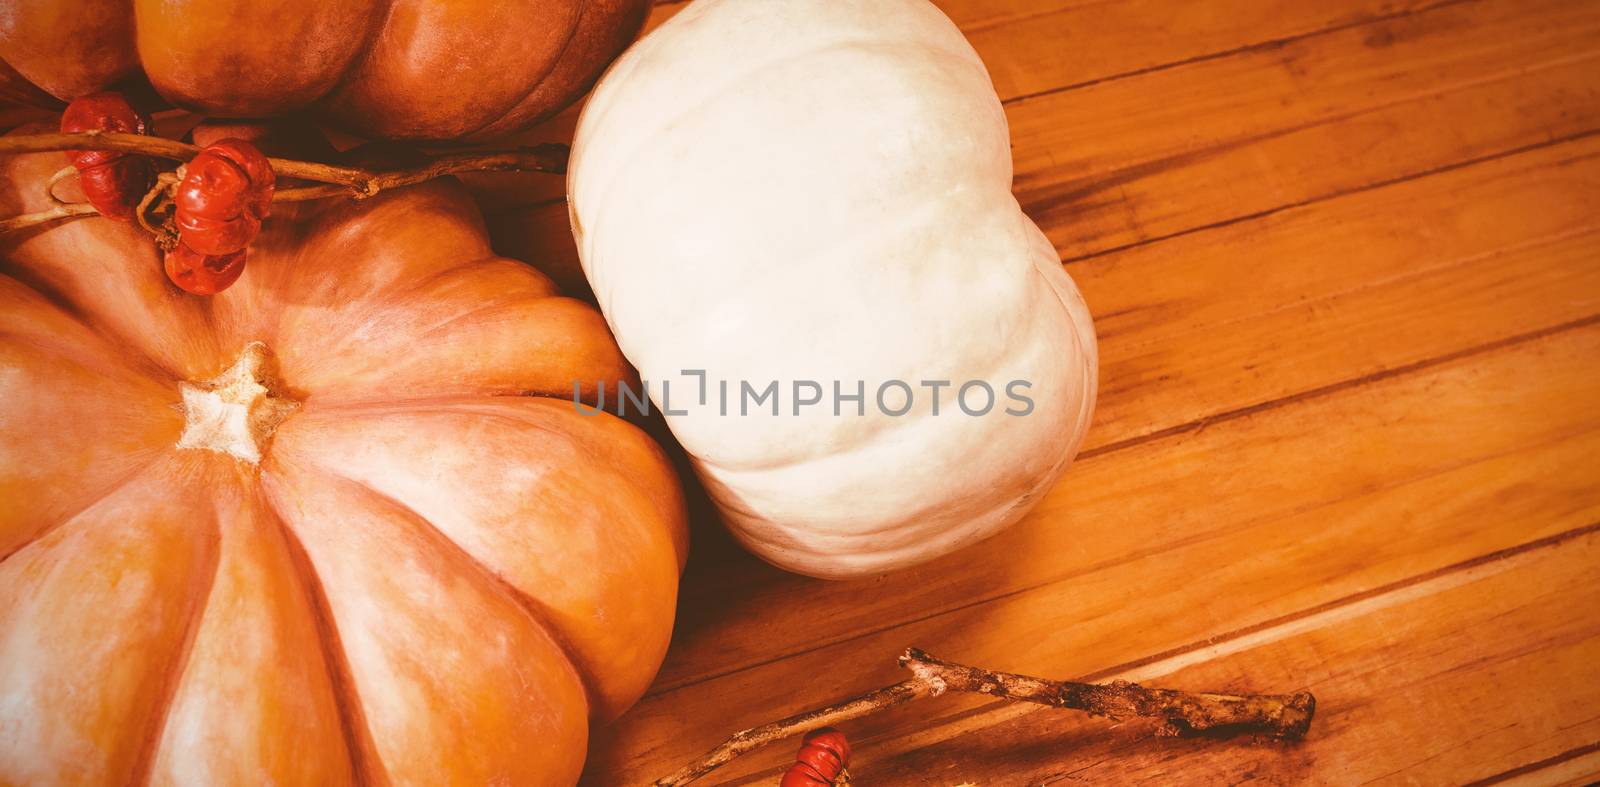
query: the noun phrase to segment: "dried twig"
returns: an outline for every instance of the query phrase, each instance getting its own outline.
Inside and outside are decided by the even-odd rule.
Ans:
[[[161,172],[157,176],[154,184],[141,200],[134,213],[136,219],[140,226],[152,235],[158,247],[164,251],[170,251],[177,246],[178,232],[173,222],[174,214],[169,208],[173,206],[172,195],[180,179],[175,172]],[[165,218],[152,222],[152,217],[159,212],[166,212]]]
[[[776,741],[875,713],[922,697],[939,695],[947,691],[971,692],[1054,707],[1080,710],[1111,718],[1152,717],[1164,719],[1162,734],[1175,735],[1207,730],[1232,729],[1284,739],[1300,738],[1308,731],[1316,703],[1309,691],[1286,695],[1229,695],[1148,688],[1124,681],[1096,684],[1049,680],[989,670],[943,661],[912,647],[899,658],[900,665],[914,673],[911,679],[832,705],[738,732],[696,761],[655,782],[656,787],[674,787],[692,782],[743,754]]]
[[[507,151],[466,152],[442,155],[410,168],[379,171],[356,167],[269,157],[268,161],[279,178],[313,181],[319,185],[283,188],[274,193],[274,202],[303,201],[335,197],[368,198],[388,189],[411,185],[449,174],[476,171],[519,171],[564,174],[569,148],[558,144],[544,144]],[[115,132],[88,131],[73,133],[51,133],[0,137],[0,155],[71,150],[103,150],[140,154],[181,161],[193,158],[201,149],[197,146],[159,137]],[[136,214],[140,225],[152,234],[159,244],[169,240],[170,228],[149,220],[152,211],[160,211],[178,181],[170,172],[164,172],[143,199]],[[0,234],[56,221],[95,214],[93,208],[81,203],[61,203],[51,210],[0,220]],[[52,189],[60,173],[47,187]]]
[[[0,220],[0,235],[31,227],[84,216],[99,215],[97,210],[87,203],[61,203],[43,211],[16,216]]]
[[[182,161],[186,161],[201,151],[199,147],[174,140],[148,135],[92,130],[83,132],[61,133],[24,134],[0,137],[0,155],[24,153],[75,150],[100,150],[141,154]]]
[[[509,151],[466,153],[441,156],[414,168],[379,172],[305,162],[292,162],[295,166],[289,169],[278,169],[278,159],[270,159],[277,174],[322,182],[326,185],[287,189],[275,193],[273,201],[299,201],[338,196],[351,196],[359,199],[372,196],[383,190],[421,183],[448,174],[473,171],[519,171],[561,174],[565,172],[568,147],[557,144],[546,144]]]
[[[54,192],[56,185],[70,177],[74,177],[79,173],[74,165],[67,165],[54,173],[47,182],[44,190],[46,198],[55,206],[64,206],[71,203],[59,198]]]

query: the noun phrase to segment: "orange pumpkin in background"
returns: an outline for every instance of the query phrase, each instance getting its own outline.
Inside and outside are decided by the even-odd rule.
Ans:
[[[567,784],[579,777],[590,721],[614,718],[646,689],[667,647],[686,542],[682,495],[664,453],[636,427],[609,415],[582,415],[572,401],[574,379],[593,387],[631,374],[597,312],[557,293],[547,277],[490,251],[480,217],[461,185],[447,179],[355,200],[278,204],[252,246],[248,273],[215,298],[189,296],[169,284],[148,234],[96,216],[4,238],[0,282],[0,783],[337,784],[353,782]],[[11,216],[44,208],[43,182],[64,163],[60,153],[0,159],[0,213]]]
[[[643,27],[650,0],[271,0],[80,0],[76,2],[12,2],[0,17],[0,105],[43,105],[145,80],[172,105],[217,117],[267,117],[306,110],[349,131],[373,138],[446,140],[490,138],[521,130],[562,109],[580,96]]]

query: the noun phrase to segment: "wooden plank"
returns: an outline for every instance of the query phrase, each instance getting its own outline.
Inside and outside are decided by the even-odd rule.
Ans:
[[[589,771],[597,783],[635,783],[677,766],[731,730],[894,681],[893,655],[910,643],[976,663],[1060,675],[1088,675],[1401,580],[1600,520],[1600,496],[1592,469],[1600,452],[1600,416],[1593,407],[1600,385],[1589,370],[1600,353],[1600,324],[1591,323],[1493,348],[1406,375],[1385,377],[1241,418],[1176,440],[1134,446],[1085,464],[1071,489],[1052,495],[1036,518],[986,543],[984,555],[968,555],[974,574],[950,584],[949,567],[908,572],[924,589],[893,576],[826,607],[824,618],[787,619],[758,596],[722,599],[722,612],[761,633],[799,625],[819,640],[813,649],[650,696],[596,742]],[[829,637],[877,597],[920,592],[928,613],[893,611],[847,641]],[[894,712],[860,723],[859,734],[870,740],[893,738],[925,726],[925,717]],[[739,765],[730,775],[757,772],[782,760],[776,752]],[[1014,577],[1053,574],[1056,578],[1032,588]],[[834,585],[814,582],[816,592],[832,592]],[[978,601],[949,607],[950,598]]]
[[[1113,3],[1060,0],[1037,2],[1030,0],[934,0],[958,24],[983,59],[1000,97],[1005,101],[1191,62],[1251,47],[1278,46],[1290,40],[1387,19],[1397,19],[1440,4],[1440,0],[1358,0],[1214,0],[1202,3],[1174,3],[1169,0],[1135,0]]]
[[[1503,337],[1600,313],[1600,188],[1600,136],[1340,198],[1070,266],[1094,312],[1103,351],[1101,400],[1085,449],[1091,452],[1364,375],[1383,373]]]
[[[1099,411],[1088,439],[1092,454],[1158,433],[1171,437],[1207,429],[1207,419],[1366,376],[1391,374],[1412,364],[1469,350],[1516,333],[1541,330],[1600,314],[1600,223],[1600,138],[1308,206],[1264,221],[1194,235],[1171,243],[1073,266],[1100,320],[1103,382]],[[829,639],[848,638],[892,620],[995,595],[997,588],[1035,585],[1059,573],[1048,561],[1012,568],[1003,579],[982,569],[1005,558],[1008,542],[988,542],[912,573],[861,582],[818,583],[766,569],[730,570],[749,561],[713,551],[714,560],[697,559],[684,587],[678,638],[656,683],[665,689],[803,650],[818,644],[804,621],[827,616]],[[1051,540],[1071,537],[1053,517],[1101,479],[1100,458],[1079,462],[1026,527],[1049,529]],[[763,627],[726,608],[730,595],[748,600],[737,609],[762,612]],[[1317,246],[1336,232],[1342,251],[1332,260]],[[1171,260],[1183,260],[1182,270],[1167,273]]]
[[[1462,783],[1499,774],[1504,764],[1537,766],[1515,775],[1525,782],[1546,784],[1593,774],[1594,760],[1561,759],[1567,751],[1590,749],[1600,737],[1600,617],[1582,612],[1600,606],[1600,536],[1592,528],[1583,535],[1452,572],[1257,633],[1245,649],[1214,658],[1205,653],[1130,672],[1130,676],[1186,688],[1302,684],[1318,694],[1319,708],[1312,734],[1302,744],[1260,746],[1153,738],[1154,727],[1141,721],[1117,726],[1062,714],[991,705],[980,713],[929,724],[922,736],[940,740],[920,748],[896,752],[901,741],[857,744],[855,775],[865,783],[900,784],[976,782],[988,786],[1049,784],[1060,781],[1235,783],[1253,778],[1271,783]]]
[[[1456,0],[1215,0],[1205,3],[1174,4],[1168,0],[1133,0],[1111,3],[1078,0],[932,0],[967,36],[985,63],[1002,101],[1185,63],[1250,47],[1277,46],[1288,40],[1406,15]],[[690,4],[681,0],[655,4],[645,30],[652,30]]]
[[[1499,774],[1474,782],[1472,787],[1485,787],[1492,784],[1508,787],[1541,787],[1553,785],[1576,787],[1595,784],[1600,774],[1600,741],[1580,746],[1542,760],[1509,769]]]
[[[1592,78],[1600,33],[1600,5],[1559,0],[1488,0],[1442,7],[1267,48],[1014,103],[1008,107],[1016,161],[1016,193],[1068,259],[1100,253],[1432,171],[1600,129],[1600,94]]]

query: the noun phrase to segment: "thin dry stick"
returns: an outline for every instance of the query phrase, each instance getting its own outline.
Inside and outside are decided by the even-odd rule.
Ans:
[[[544,144],[510,151],[465,152],[440,156],[410,168],[387,171],[278,158],[267,159],[278,177],[315,181],[321,185],[280,189],[274,196],[274,202],[304,201],[334,197],[369,198],[386,189],[416,184],[448,174],[475,171],[520,171],[564,174],[569,148],[558,144]],[[196,146],[159,137],[113,132],[89,131],[0,137],[0,155],[69,150],[104,150],[147,155],[183,161],[192,158],[202,150]],[[92,207],[79,203],[65,203],[48,210],[0,221],[0,234],[65,219],[96,214]],[[161,206],[161,197],[169,198],[178,179],[164,172],[143,199],[137,212],[139,223],[162,243],[171,234],[166,227],[148,222],[148,211]]]
[[[1102,684],[1056,681],[994,671],[943,661],[912,647],[899,658],[900,665],[913,673],[913,678],[846,701],[738,732],[696,761],[654,783],[658,787],[674,787],[694,781],[743,754],[776,741],[872,714],[920,698],[955,691],[977,693],[1054,707],[1080,710],[1110,718],[1153,717],[1165,720],[1160,734],[1171,735],[1226,728],[1284,739],[1300,738],[1307,732],[1315,709],[1315,699],[1308,691],[1287,695],[1229,695],[1148,688],[1124,681]]]
[[[303,162],[293,162],[302,174],[293,174],[290,170],[278,169],[277,159],[273,159],[275,172],[304,179],[322,181],[325,185],[282,190],[274,195],[274,201],[299,201],[338,196],[370,197],[385,189],[417,184],[448,174],[473,171],[518,171],[560,174],[565,172],[568,148],[558,144],[546,144],[509,151],[454,154],[439,157],[414,168],[380,172]]]
[[[153,214],[171,204],[171,196],[175,187],[179,180],[175,172],[162,172],[157,175],[155,183],[138,204],[134,215],[140,226],[153,236],[159,248],[165,251],[171,251],[177,245],[177,230],[169,221],[172,217],[152,223],[150,219]]]
[[[556,144],[543,144],[511,151],[454,154],[438,158],[415,169],[381,173],[361,168],[287,159],[268,158],[273,170],[279,176],[348,186],[360,196],[369,196],[381,188],[420,182],[449,173],[475,170],[506,171],[510,170],[565,173],[567,146]],[[201,151],[198,146],[155,136],[90,130],[82,132],[21,135],[0,137],[0,155],[21,153],[76,150],[103,150],[147,155],[187,162]],[[370,186],[375,181],[379,182],[377,189]]]
[[[43,211],[11,217],[0,221],[0,235],[30,227],[78,217],[99,215],[97,210],[87,203],[62,203]]]
[[[74,150],[98,150],[141,154],[182,161],[190,159],[201,150],[197,146],[156,136],[92,130],[82,132],[31,134],[7,136],[0,136],[0,155],[24,153]]]
[[[45,196],[54,206],[63,206],[71,204],[59,198],[54,192],[56,185],[67,178],[76,176],[78,171],[74,165],[67,165],[52,175],[45,187]]]

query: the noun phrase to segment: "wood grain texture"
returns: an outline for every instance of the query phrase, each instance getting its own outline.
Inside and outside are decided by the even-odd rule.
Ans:
[[[672,651],[645,700],[595,740],[585,782],[635,785],[673,770],[734,730],[898,680],[893,656],[912,644],[973,664],[1062,678],[1130,678],[1191,689],[1318,692],[1320,720],[1302,745],[1154,738],[1154,729],[950,696],[853,724],[857,783],[952,785],[1223,781],[1583,784],[1600,775],[1600,627],[1595,621],[1600,545],[1600,86],[1600,5],[1563,0],[1403,2],[937,0],[985,58],[1012,124],[1018,198],[1052,238],[1094,312],[1101,340],[1103,393],[1083,459],[1028,519],[1003,535],[917,570],[835,584],[786,575],[745,556],[705,522],[696,532]],[[793,751],[783,746],[732,765],[710,783],[770,784]],[[652,25],[684,5],[658,4]]]

